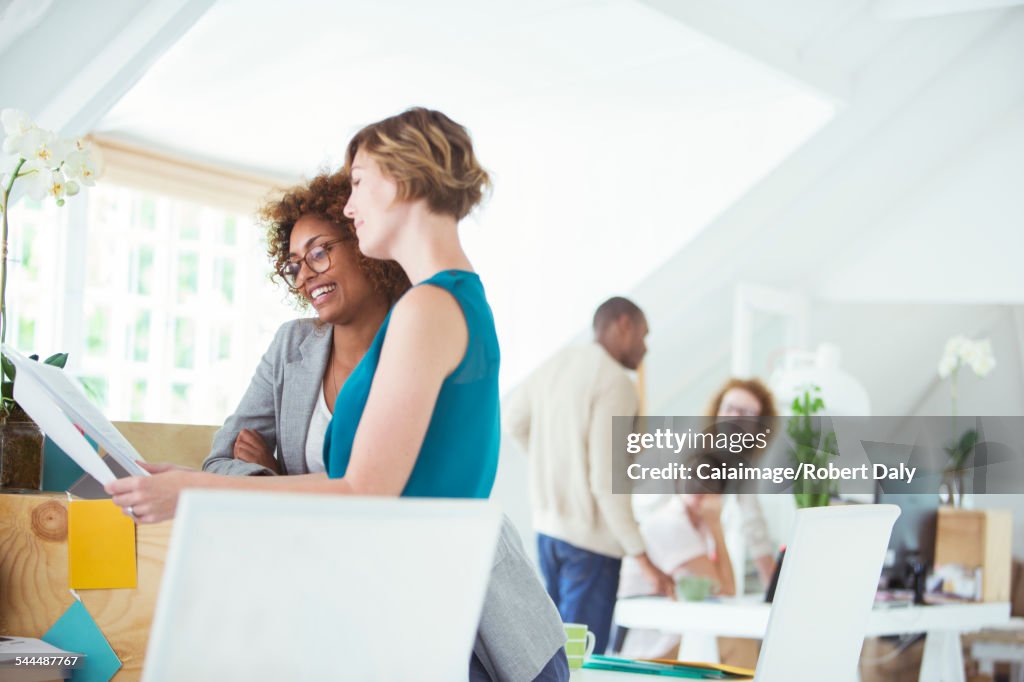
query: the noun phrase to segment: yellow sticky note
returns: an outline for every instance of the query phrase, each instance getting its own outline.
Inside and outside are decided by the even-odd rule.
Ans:
[[[137,582],[135,523],[110,500],[105,500],[70,501],[68,511],[68,543],[70,588],[77,589],[136,588]]]

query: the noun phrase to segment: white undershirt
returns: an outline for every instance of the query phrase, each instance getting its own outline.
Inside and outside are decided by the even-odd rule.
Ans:
[[[323,460],[323,447],[327,429],[332,416],[324,397],[324,387],[322,384],[318,394],[318,399],[313,411],[310,421],[306,443],[305,454],[306,463],[309,473],[319,473],[325,471]]]

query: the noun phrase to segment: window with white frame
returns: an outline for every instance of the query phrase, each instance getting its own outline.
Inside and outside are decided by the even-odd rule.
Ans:
[[[9,340],[25,353],[69,352],[68,370],[112,420],[218,424],[232,412],[279,324],[298,315],[283,285],[270,282],[264,231],[249,214],[154,191],[102,181],[60,207],[23,197],[10,214],[12,258],[8,288]]]

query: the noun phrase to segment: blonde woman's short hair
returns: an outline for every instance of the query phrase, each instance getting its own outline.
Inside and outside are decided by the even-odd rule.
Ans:
[[[397,183],[399,199],[408,200],[425,199],[430,209],[436,213],[450,215],[460,221],[477,206],[491,187],[489,175],[480,165],[474,153],[470,136],[467,130],[441,112],[418,107],[369,125],[360,130],[349,143],[346,155],[346,169],[350,169],[357,152],[361,150],[373,157],[385,173]]]

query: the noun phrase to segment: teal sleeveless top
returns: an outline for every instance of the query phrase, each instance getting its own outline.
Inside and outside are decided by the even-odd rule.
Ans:
[[[447,290],[460,304],[468,330],[467,349],[461,362],[442,384],[420,453],[401,496],[459,498],[488,498],[496,475],[500,438],[500,420],[498,386],[499,350],[492,313],[479,278],[475,273],[459,270],[448,270],[437,273],[416,286],[432,285]],[[390,311],[368,350],[339,391],[324,443],[324,464],[329,477],[339,478],[345,475],[350,459],[355,434],[367,401],[390,320]]]

